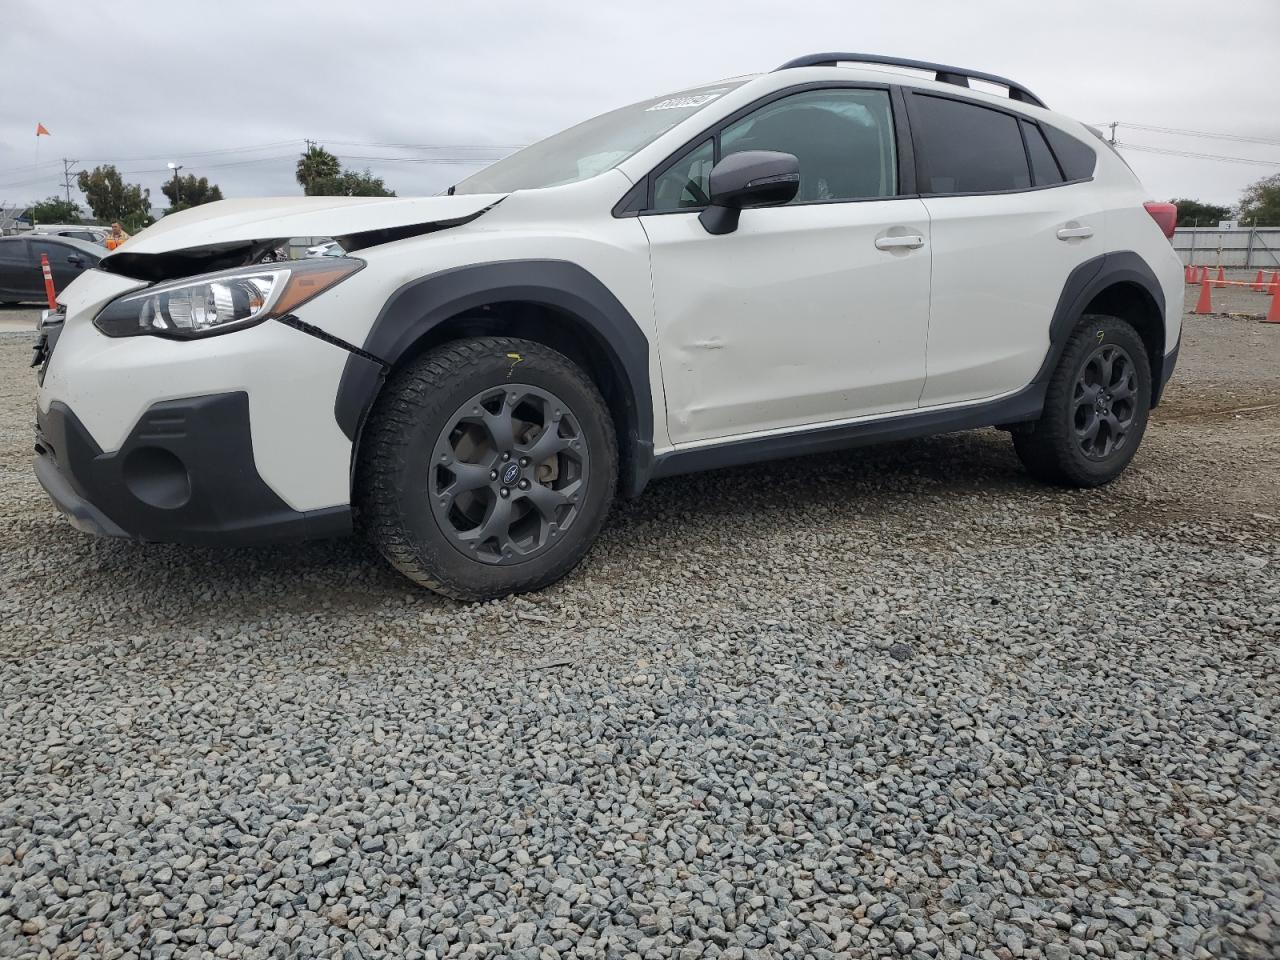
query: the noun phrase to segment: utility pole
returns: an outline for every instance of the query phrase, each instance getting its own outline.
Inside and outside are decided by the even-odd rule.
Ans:
[[[1110,125],[1111,133],[1109,143],[1114,147],[1117,141],[1116,136],[1116,130],[1119,122],[1111,122]]]
[[[79,161],[72,159],[62,158],[62,162],[64,167],[64,181],[66,200],[69,205],[71,202],[70,194],[71,192],[71,181],[72,167]]]
[[[169,162],[168,166],[173,172],[173,179],[174,193],[173,204],[174,208],[180,204],[180,187],[179,172],[184,166],[173,162]]]

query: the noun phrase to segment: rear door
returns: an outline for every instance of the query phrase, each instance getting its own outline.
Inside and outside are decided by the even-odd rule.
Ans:
[[[19,237],[0,238],[0,300],[15,301],[38,299],[38,286],[29,274],[31,260],[26,239]]]
[[[1019,115],[960,97],[913,91],[907,97],[916,152],[918,181],[931,224],[932,276],[926,378],[920,404],[928,406],[996,397],[1025,387],[1037,373],[1048,350],[1051,318],[1069,275],[1080,264],[1103,253],[1103,214],[1093,197],[1091,164],[1081,168],[1073,155],[1069,178],[1040,124]],[[1049,135],[1075,141],[1054,128]]]

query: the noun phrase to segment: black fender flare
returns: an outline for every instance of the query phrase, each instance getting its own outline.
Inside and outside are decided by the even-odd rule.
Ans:
[[[570,315],[587,328],[609,360],[625,403],[626,434],[623,460],[628,466],[622,481],[623,492],[632,496],[644,487],[653,461],[653,407],[649,373],[649,338],[618,299],[597,277],[573,262],[549,259],[488,262],[448,269],[407,282],[387,298],[358,352],[349,353],[335,400],[335,417],[344,434],[356,444],[361,428],[387,373],[418,340],[442,323],[467,311],[502,302],[532,302]]]
[[[1046,384],[1056,367],[1070,335],[1080,321],[1088,304],[1103,291],[1118,284],[1129,284],[1139,289],[1149,299],[1159,318],[1161,348],[1156,362],[1163,364],[1165,356],[1166,304],[1163,289],[1146,261],[1134,251],[1114,251],[1092,258],[1080,264],[1069,274],[1052,317],[1049,332],[1049,348],[1041,367],[1033,379],[1032,384]],[[1152,376],[1155,391],[1153,407],[1167,378],[1153,363]]]

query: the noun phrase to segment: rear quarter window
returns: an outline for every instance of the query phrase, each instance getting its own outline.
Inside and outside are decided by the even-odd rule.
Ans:
[[[1094,175],[1097,160],[1097,156],[1093,147],[1058,129],[1049,124],[1043,124],[1042,129],[1061,167],[1066,180],[1070,181],[1088,179]]]

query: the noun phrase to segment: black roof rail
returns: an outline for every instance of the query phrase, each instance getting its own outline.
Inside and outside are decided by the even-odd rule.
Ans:
[[[815,66],[834,66],[842,62],[892,66],[935,72],[935,81],[968,87],[970,79],[998,84],[1008,89],[1010,99],[1045,107],[1045,103],[1025,87],[1009,79],[997,75],[930,62],[871,54],[840,52],[828,52],[807,55],[793,59],[779,66],[776,70]]]

